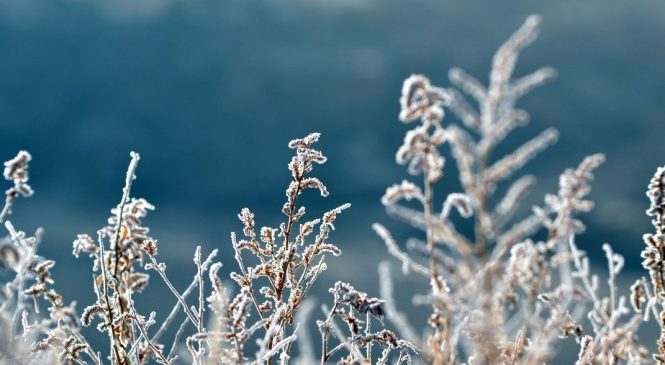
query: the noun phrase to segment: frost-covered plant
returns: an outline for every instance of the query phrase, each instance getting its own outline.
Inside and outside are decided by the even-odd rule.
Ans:
[[[291,341],[295,338],[295,333],[288,334],[296,312],[319,276],[326,269],[325,252],[337,256],[341,254],[340,249],[328,240],[337,216],[351,204],[345,204],[326,212],[321,219],[307,221],[303,219],[306,211],[304,206],[298,204],[301,194],[310,189],[316,189],[322,197],[328,196],[328,189],[318,178],[311,176],[315,164],[324,164],[327,159],[321,152],[312,148],[313,144],[318,141],[320,133],[312,133],[304,138],[292,140],[288,146],[296,152],[288,166],[292,179],[285,193],[286,199],[281,212],[287,217],[277,228],[263,226],[257,236],[254,215],[245,207],[238,216],[243,225],[243,239],[238,240],[233,232],[231,239],[240,271],[230,274],[240,287],[242,298],[235,299],[245,302],[247,316],[253,308],[261,320],[266,323],[268,336],[261,343],[257,361],[269,361],[280,351],[280,361],[288,360]],[[253,256],[254,262],[249,264],[245,256]],[[251,254],[243,256],[243,251]]]
[[[217,253],[216,249],[204,260],[199,246],[195,251],[194,260],[197,270],[191,285],[181,294],[167,277],[165,264],[157,259],[157,241],[148,235],[149,230],[141,225],[141,220],[153,206],[143,199],[130,198],[131,186],[139,156],[133,152],[121,201],[113,211],[109,224],[98,232],[98,243],[94,244],[90,236],[80,235],[74,243],[74,255],[85,252],[94,258],[93,270],[100,272],[94,285],[98,301],[85,309],[82,318],[84,325],[89,325],[94,315],[103,319],[97,329],[108,332],[113,364],[142,364],[154,359],[160,363],[172,364],[177,358],[175,354],[179,339],[188,324],[194,327],[194,333],[186,338],[185,343],[194,364],[222,363],[226,364],[263,363],[278,357],[283,362],[287,361],[297,329],[289,333],[296,312],[319,276],[326,268],[324,252],[338,255],[342,252],[328,240],[338,214],[351,205],[346,204],[325,213],[321,219],[302,221],[306,208],[298,203],[299,196],[307,189],[317,189],[322,197],[329,195],[326,186],[315,177],[310,176],[314,164],[322,164],[327,160],[323,154],[311,147],[320,138],[318,132],[292,141],[288,145],[297,152],[288,166],[293,178],[286,191],[287,200],[282,210],[287,218],[278,228],[263,227],[256,234],[254,216],[246,207],[238,216],[243,225],[243,239],[238,240],[235,233],[231,233],[231,242],[240,271],[229,274],[239,286],[239,292],[231,300],[218,275],[222,265],[212,261]],[[146,319],[135,310],[133,296],[148,284],[150,269],[158,274],[177,299],[176,305],[155,334],[149,335],[149,327],[155,323],[155,312]],[[168,353],[158,341],[175,317],[180,309],[185,315]],[[262,331],[264,337],[258,336],[259,350],[254,356],[246,354],[246,345]],[[189,305],[186,298],[198,287],[198,299],[193,306]],[[208,296],[204,292],[204,276],[207,272],[212,291]],[[205,319],[206,301],[212,315]],[[248,262],[245,251],[255,258],[255,262]],[[105,249],[104,238],[110,240],[109,249]],[[313,235],[318,226],[318,233]]]
[[[97,329],[108,334],[112,362],[117,364],[146,363],[155,356],[162,363],[171,363],[174,358],[163,355],[163,346],[147,336],[147,329],[156,321],[154,311],[147,319],[136,312],[133,295],[142,291],[148,285],[149,275],[143,271],[144,253],[148,255],[152,262],[147,264],[145,269],[153,268],[162,274],[165,269],[164,265],[155,263],[156,241],[148,235],[149,229],[141,225],[141,221],[154,207],[143,199],[130,198],[132,183],[135,178],[135,172],[140,156],[132,151],[121,200],[117,207],[111,210],[111,216],[108,220],[108,225],[97,232],[97,245],[89,235],[80,234],[73,244],[73,254],[77,257],[84,251],[94,259],[93,270],[96,274],[93,286],[97,299],[95,303],[85,308],[82,315],[82,323],[86,326],[90,325],[95,317],[101,318]],[[105,248],[107,239],[110,247]]]
[[[50,271],[56,263],[37,255],[37,249],[41,241],[42,234],[40,229],[33,236],[27,236],[24,232],[16,230],[11,222],[5,220],[11,211],[14,200],[17,196],[29,197],[33,195],[33,191],[29,184],[28,165],[32,156],[26,151],[20,151],[14,159],[5,162],[4,176],[6,180],[12,181],[14,185],[6,191],[6,200],[0,218],[10,235],[0,238],[0,271],[13,271],[15,276],[0,288],[0,363],[60,363],[81,362],[86,357],[95,364],[101,364],[100,356],[94,353],[80,331],[80,324],[74,301],[66,306],[62,296],[53,289],[54,280]],[[46,307],[47,315],[43,312]]]
[[[287,200],[282,210],[287,219],[277,228],[264,227],[256,234],[253,214],[245,207],[238,216],[243,224],[243,238],[239,240],[231,233],[231,242],[240,271],[229,273],[240,287],[232,299],[218,275],[223,265],[215,260],[217,249],[204,258],[200,246],[193,252],[196,271],[190,284],[184,291],[179,291],[167,276],[166,264],[158,259],[158,243],[141,221],[155,207],[145,200],[131,197],[131,190],[140,156],[132,151],[120,202],[112,211],[107,224],[98,231],[96,240],[87,234],[79,234],[73,244],[73,256],[84,254],[93,259],[92,270],[94,274],[92,286],[97,299],[78,316],[74,304],[64,306],[63,298],[52,289],[53,280],[49,271],[56,262],[35,255],[41,233],[29,238],[7,221],[5,225],[10,234],[0,242],[0,269],[16,271],[16,277],[3,287],[0,310],[0,360],[18,363],[55,363],[132,364],[190,362],[196,364],[270,364],[277,358],[281,364],[288,364],[298,329],[293,323],[295,318],[304,318],[299,311],[319,275],[326,269],[325,252],[337,256],[342,252],[329,239],[338,215],[351,205],[346,203],[325,213],[321,219],[304,221],[305,207],[297,203],[305,190],[315,189],[324,197],[328,195],[327,187],[311,174],[314,164],[322,164],[327,160],[323,154],[311,147],[319,138],[318,132],[288,143],[296,154],[288,165],[293,178],[286,191]],[[147,316],[140,314],[135,305],[141,292],[149,285],[151,271],[157,274],[175,297],[176,302],[169,314],[159,322],[154,311]],[[6,192],[7,198],[0,220],[5,219],[16,196],[32,196],[32,190],[28,184],[28,164],[31,155],[23,151],[15,158],[5,163],[5,177],[15,184]],[[355,340],[355,346],[366,347],[368,343],[376,342],[387,348],[404,348],[407,344],[388,331],[367,333],[364,340]],[[108,351],[95,351],[80,332],[80,325],[88,326],[97,323],[97,329],[108,336]],[[165,344],[162,339],[181,312],[183,318],[172,340]],[[355,308],[361,313],[369,312],[381,317],[378,306]],[[47,300],[49,316],[40,315],[41,300]],[[191,357],[183,356],[183,346]],[[388,359],[387,349],[382,358]],[[212,289],[206,294],[207,284]]]
[[[421,177],[421,184],[405,180],[388,188],[381,201],[390,213],[424,232],[423,237],[408,240],[404,250],[386,227],[375,223],[374,230],[384,240],[389,253],[401,262],[403,272],[419,274],[430,285],[427,294],[414,296],[414,303],[432,309],[426,329],[417,328],[396,307],[389,263],[379,265],[381,298],[374,298],[346,283],[338,282],[329,291],[333,296],[332,306],[323,305],[324,318],[316,322],[321,336],[320,353],[315,352],[307,326],[314,304],[307,299],[321,273],[326,270],[325,254],[341,255],[339,247],[329,241],[338,214],[351,206],[347,203],[324,213],[321,219],[307,220],[300,196],[310,188],[327,197],[327,187],[312,174],[315,165],[326,163],[326,157],[312,146],[321,136],[316,132],[288,144],[295,154],[288,166],[291,176],[282,210],[286,218],[278,227],[257,227],[252,211],[244,207],[238,216],[243,226],[241,239],[233,232],[230,241],[238,269],[228,274],[239,288],[224,287],[216,248],[205,257],[200,246],[193,251],[194,275],[184,291],[175,287],[158,255],[159,244],[142,221],[155,206],[130,194],[140,156],[132,151],[121,200],[95,238],[81,233],[73,243],[73,256],[88,255],[92,260],[94,301],[79,314],[53,287],[51,271],[56,262],[37,255],[42,230],[30,237],[6,220],[17,197],[33,196],[28,177],[30,154],[24,151],[5,163],[4,178],[11,182],[0,217],[9,235],[0,239],[0,270],[9,278],[0,289],[0,364],[112,364],[116,365],[161,364],[290,364],[332,363],[347,364],[427,363],[440,364],[543,364],[555,360],[558,338],[571,336],[580,345],[576,365],[649,363],[648,349],[638,342],[637,327],[653,315],[661,329],[652,360],[665,365],[665,166],[657,170],[647,189],[654,232],[644,235],[643,265],[652,280],[640,279],[633,284],[629,300],[635,311],[629,311],[626,297],[619,294],[616,281],[625,259],[604,243],[609,272],[607,296],[600,293],[598,276],[591,274],[589,259],[574,240],[585,227],[577,216],[594,208],[589,196],[595,169],[605,160],[602,154],[592,155],[560,175],[557,194],[549,194],[521,220],[513,216],[536,179],[528,175],[516,179],[504,190],[496,188],[511,177],[534,156],[557,139],[557,132],[550,128],[505,156],[492,156],[497,146],[516,128],[528,122],[528,113],[515,107],[520,97],[555,76],[548,67],[513,81],[512,75],[519,52],[536,38],[540,19],[533,15],[495,54],[487,88],[460,69],[450,70],[450,81],[479,104],[476,111],[455,88],[436,87],[423,75],[413,75],[404,82],[399,119],[414,124],[396,155],[397,163],[407,165],[409,174]],[[167,317],[140,314],[135,306],[153,271],[176,298]],[[440,202],[435,202],[435,184],[444,177],[445,158],[441,148],[448,144],[457,166],[463,192],[449,194]],[[80,330],[93,324],[108,337],[108,349],[94,349]],[[444,122],[445,109],[452,111],[464,126]],[[472,233],[460,228],[467,218],[473,222]],[[177,331],[167,342],[164,338],[170,329]],[[384,327],[386,319],[397,331]]]
[[[385,227],[377,223],[372,227],[386,243],[389,253],[401,261],[404,273],[412,271],[425,277],[431,285],[428,295],[414,297],[415,303],[431,305],[430,329],[421,336],[400,313],[391,320],[403,335],[424,349],[426,361],[437,364],[543,364],[553,359],[557,336],[575,335],[583,346],[580,363],[592,363],[585,360],[614,364],[621,359],[641,360],[644,350],[634,342],[638,322],[635,318],[624,325],[618,320],[626,312],[625,299],[616,297],[614,279],[622,265],[622,258],[606,247],[610,268],[610,298],[600,298],[597,293],[597,285],[588,278],[588,259],[574,245],[573,238],[585,228],[574,216],[592,209],[594,203],[587,199],[594,170],[605,158],[600,154],[587,157],[576,169],[566,170],[560,177],[558,195],[546,195],[544,205],[534,207],[530,215],[514,223],[513,214],[536,180],[531,176],[522,176],[511,183],[499,200],[494,196],[498,185],[511,177],[538,153],[557,140],[558,133],[550,128],[507,155],[497,158],[491,154],[512,130],[527,123],[529,114],[515,107],[519,98],[554,77],[555,71],[545,67],[514,81],[512,76],[519,52],[536,38],[540,21],[539,16],[530,16],[519,30],[500,47],[494,57],[487,87],[460,69],[454,68],[449,73],[450,82],[477,101],[478,110],[473,109],[457,89],[434,86],[424,75],[413,75],[405,80],[400,101],[400,120],[405,123],[416,123],[416,127],[408,132],[396,155],[396,163],[408,165],[410,175],[423,175],[421,185],[406,180],[387,189],[382,201],[389,213],[425,231],[424,240],[410,239],[407,243],[408,252],[403,250]],[[444,159],[439,149],[444,143],[450,146],[464,192],[449,194],[438,211],[434,208],[434,184],[443,177]],[[474,218],[473,234],[466,234],[458,230],[451,217],[454,209],[464,218]],[[381,267],[383,297],[392,302],[392,290],[388,268]],[[589,301],[593,309],[589,316],[595,337],[588,337],[580,320]],[[445,109],[452,111],[462,122],[464,127],[443,122]],[[401,202],[415,200],[423,208],[417,211]],[[536,232],[546,230],[546,237],[538,240]],[[592,357],[586,349],[593,345]]]
[[[665,165],[657,169],[648,186],[647,195],[651,203],[645,214],[653,218],[651,222],[656,232],[644,234],[643,238],[645,246],[641,254],[643,259],[642,265],[648,272],[651,280],[649,282],[644,278],[636,281],[631,288],[631,303],[635,311],[643,314],[645,322],[649,320],[652,313],[660,329],[660,336],[657,341],[657,352],[653,354],[653,360],[658,364],[665,364]]]
[[[325,320],[316,322],[322,337],[321,364],[327,364],[338,351],[345,349],[347,354],[336,363],[346,365],[373,363],[374,358],[371,345],[376,344],[383,348],[380,357],[376,360],[376,364],[387,364],[392,351],[399,350],[399,355],[396,360],[395,364],[411,364],[411,353],[419,353],[412,343],[401,339],[392,331],[385,329],[378,331],[372,330],[371,319],[375,318],[382,323],[386,313],[385,308],[385,301],[377,298],[371,298],[366,293],[358,291],[348,283],[338,282],[329,290],[333,295],[335,301],[329,310],[324,307],[324,311],[328,312]],[[345,337],[335,321],[336,317],[346,325],[350,335]],[[335,336],[339,343],[330,349],[329,342]]]

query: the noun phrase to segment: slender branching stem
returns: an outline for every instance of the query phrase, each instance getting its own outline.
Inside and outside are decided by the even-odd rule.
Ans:
[[[109,335],[112,357],[112,363],[123,363],[123,359],[120,355],[120,353],[113,328],[114,318],[113,310],[108,292],[108,278],[104,255],[104,244],[103,242],[104,234],[102,230],[98,231],[99,259],[102,275],[102,286],[104,298],[104,303],[106,306],[108,316],[107,321],[107,328]]]
[[[178,309],[182,306],[182,301],[178,300],[165,320],[163,321],[158,330],[152,337],[150,340],[153,342],[157,342],[160,337],[164,334],[178,313]],[[196,286],[201,284],[198,272],[193,278],[192,281],[186,289],[181,296],[183,299],[183,301],[189,296]],[[217,254],[218,250],[213,250],[202,264],[202,267],[208,267]],[[189,318],[188,316],[184,322],[186,323]]]
[[[322,342],[321,361],[321,365],[326,365],[330,355],[328,351],[328,340],[329,334],[323,334],[322,337]],[[326,323],[331,323],[336,310],[339,304],[336,300],[334,304],[330,310],[326,318]]]
[[[192,323],[196,326],[198,331],[201,331],[200,322],[196,314],[191,311],[188,307],[186,301],[180,294],[171,282],[166,275],[164,271],[154,257],[150,257],[153,265],[149,267],[153,269],[158,273],[172,293],[176,298],[182,307],[184,312]]]
[[[282,274],[276,290],[278,301],[282,301],[282,295],[286,282],[286,278],[289,265],[293,258],[294,252],[289,252],[289,246],[292,229],[295,222],[294,215],[296,210],[298,198],[302,188],[301,182],[303,177],[298,175],[296,178],[297,186],[292,200],[288,210],[288,218],[287,227],[284,236],[284,252],[290,256],[283,262],[282,269]]]

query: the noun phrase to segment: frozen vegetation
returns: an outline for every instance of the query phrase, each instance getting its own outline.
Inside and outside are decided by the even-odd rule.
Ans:
[[[50,270],[56,263],[37,254],[42,232],[27,234],[10,222],[12,205],[33,195],[28,173],[31,155],[24,150],[5,163],[4,177],[10,184],[0,219],[8,233],[0,243],[0,268],[8,279],[0,290],[0,362],[10,364],[290,364],[538,364],[551,363],[561,348],[560,338],[572,337],[580,349],[576,364],[665,364],[665,166],[657,169],[647,189],[654,232],[644,234],[643,266],[648,276],[636,281],[627,294],[615,287],[625,260],[604,243],[609,273],[607,282],[600,283],[585,253],[576,247],[575,237],[586,228],[578,216],[594,208],[588,197],[595,169],[605,160],[603,154],[592,154],[560,175],[558,190],[548,195],[524,217],[514,217],[522,201],[537,181],[530,175],[519,176],[519,169],[559,138],[556,129],[546,129],[508,154],[496,156],[497,147],[517,128],[529,122],[529,114],[516,106],[519,98],[556,77],[553,68],[543,68],[516,79],[512,75],[520,51],[538,37],[540,17],[532,15],[495,53],[487,86],[459,68],[449,70],[450,87],[435,86],[425,75],[412,75],[405,80],[401,91],[399,120],[411,127],[395,157],[398,164],[405,165],[411,178],[388,187],[381,201],[391,216],[413,227],[413,238],[398,243],[387,224],[376,223],[372,227],[398,265],[380,264],[380,298],[375,298],[347,283],[337,281],[319,309],[309,298],[319,276],[326,275],[326,262],[343,254],[334,239],[335,223],[351,205],[338,205],[317,218],[309,217],[300,197],[315,192],[325,198],[330,192],[313,172],[328,160],[316,147],[319,132],[288,142],[294,154],[288,166],[292,180],[286,184],[282,223],[275,227],[258,225],[249,207],[238,212],[238,232],[230,233],[229,245],[206,253],[199,245],[193,254],[193,275],[189,287],[177,288],[169,278],[166,265],[157,252],[164,249],[141,220],[155,208],[146,199],[132,197],[140,156],[132,151],[121,200],[95,235],[83,233],[73,239],[73,254],[92,271],[91,288],[96,300],[78,306],[54,290]],[[412,302],[430,312],[427,328],[415,328],[396,302],[395,296],[412,295],[392,285],[395,267],[428,283],[429,291],[415,295]],[[165,285],[173,295],[172,311],[164,313],[140,313],[135,305],[147,285]],[[443,201],[437,200],[437,182],[454,177],[446,173],[446,157],[456,164],[462,192],[446,192]],[[645,321],[656,321],[662,332],[659,339],[638,338],[637,331]],[[90,326],[107,336],[107,347],[94,348],[81,330]],[[233,255],[237,266],[226,268],[219,262],[220,253]],[[471,224],[472,230],[459,229],[461,224]]]

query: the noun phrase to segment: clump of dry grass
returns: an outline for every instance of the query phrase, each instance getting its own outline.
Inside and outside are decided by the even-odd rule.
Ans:
[[[417,354],[418,350],[411,342],[401,339],[392,331],[385,329],[372,332],[372,318],[377,319],[382,324],[386,314],[385,301],[377,298],[370,298],[366,293],[358,291],[348,283],[338,282],[329,291],[335,296],[332,308],[323,307],[324,312],[328,312],[325,320],[317,322],[322,339],[321,364],[326,364],[339,350],[347,349],[347,355],[338,360],[338,364],[355,364],[372,363],[375,358],[372,351],[372,345],[376,344],[383,348],[380,357],[376,360],[376,364],[387,364],[392,351],[399,350],[399,355],[396,360],[395,364],[411,364],[411,354]],[[349,336],[342,336],[343,332],[335,322],[336,318],[347,325]],[[337,337],[339,344],[333,348],[329,348],[329,342],[333,335]]]
[[[51,288],[53,281],[49,271],[56,262],[35,255],[40,233],[30,238],[6,222],[10,235],[2,242],[0,261],[1,268],[16,271],[15,279],[5,285],[2,298],[1,316],[2,336],[0,359],[24,363],[44,361],[48,363],[143,364],[154,362],[165,364],[185,363],[204,364],[288,363],[298,331],[294,319],[320,274],[326,270],[325,254],[340,256],[340,249],[329,241],[336,219],[351,204],[345,204],[326,212],[320,219],[304,220],[306,209],[299,201],[306,190],[314,189],[323,197],[329,196],[326,186],[312,174],[314,165],[326,163],[326,156],[312,147],[319,137],[318,132],[288,143],[295,154],[288,166],[293,178],[286,190],[286,201],[282,210],[286,218],[278,228],[262,227],[257,235],[254,216],[246,207],[238,216],[243,226],[243,238],[239,239],[232,232],[231,241],[239,271],[228,274],[238,285],[237,293],[231,298],[232,288],[226,288],[219,276],[223,264],[214,261],[219,251],[214,250],[204,258],[200,246],[196,248],[193,260],[196,270],[191,283],[185,290],[178,290],[168,277],[166,265],[158,259],[158,242],[142,224],[142,218],[156,208],[145,200],[131,197],[131,190],[140,156],[132,151],[120,202],[112,211],[107,224],[98,231],[96,240],[87,234],[80,234],[73,243],[73,256],[88,255],[92,260],[94,302],[86,307],[79,316],[74,305],[64,306],[63,298]],[[150,283],[150,271],[157,274],[175,298],[175,305],[166,318],[157,324],[155,312],[140,314],[135,305],[138,296]],[[11,212],[11,206],[17,196],[32,196],[27,170],[31,155],[23,151],[15,158],[5,163],[5,178],[15,184],[6,193],[7,199],[0,220]],[[81,333],[81,326],[93,325],[108,336],[108,351],[94,350]],[[166,343],[161,340],[180,313],[184,317],[172,339]],[[376,341],[392,347],[398,339],[372,334],[379,337],[364,340],[364,344]],[[39,315],[40,298],[48,302],[49,319]],[[182,355],[182,347],[187,348],[188,357]],[[34,302],[32,309],[28,306],[30,297]]]
[[[642,265],[648,272],[651,279],[649,284],[645,278],[636,281],[631,287],[631,303],[635,311],[643,314],[645,322],[649,319],[652,313],[660,328],[660,336],[657,342],[657,352],[653,354],[654,361],[659,364],[665,364],[665,259],[665,165],[657,169],[648,186],[647,195],[650,200],[650,206],[645,213],[652,218],[652,223],[656,233],[648,233],[643,236],[645,247],[641,254],[643,260]]]
[[[81,333],[79,317],[74,302],[66,306],[62,296],[53,289],[54,280],[50,271],[56,263],[37,255],[37,249],[41,241],[42,234],[40,229],[32,237],[16,229],[10,221],[6,220],[17,197],[29,197],[33,195],[33,191],[29,184],[28,167],[32,157],[27,151],[20,151],[15,158],[5,162],[4,177],[14,185],[5,191],[6,199],[0,218],[9,234],[0,240],[0,271],[10,270],[15,273],[14,277],[3,285],[0,291],[0,360],[6,363],[65,363],[77,358],[80,363],[84,354],[95,364],[101,363],[99,355],[94,353],[91,347]]]
[[[97,302],[83,310],[82,322],[88,326],[94,316],[100,317],[99,330],[108,332],[112,362],[119,364],[140,364],[155,360],[159,363],[175,363],[178,340],[188,326],[193,327],[193,333],[184,341],[194,364],[222,363],[270,363],[276,358],[286,363],[297,329],[292,328],[294,316],[318,277],[326,269],[325,252],[337,256],[342,252],[328,240],[338,214],[351,205],[346,204],[325,213],[321,219],[303,221],[305,207],[297,203],[304,190],[315,189],[325,198],[329,192],[322,182],[311,175],[314,165],[326,163],[325,155],[311,147],[320,137],[315,133],[288,143],[296,153],[288,166],[293,179],[286,190],[287,200],[282,210],[287,219],[278,228],[262,227],[257,235],[253,213],[245,207],[238,216],[243,226],[243,238],[239,240],[233,232],[230,238],[239,270],[229,274],[239,287],[238,293],[231,299],[218,274],[223,265],[214,261],[217,249],[204,260],[199,246],[193,255],[196,272],[191,285],[182,293],[168,279],[166,265],[157,258],[157,241],[148,235],[149,230],[141,225],[141,220],[153,206],[143,199],[130,198],[131,186],[139,156],[133,152],[121,201],[112,212],[109,224],[98,232],[98,244],[94,245],[90,236],[80,235],[74,243],[74,253],[86,252],[94,258],[93,270],[100,271],[95,284]],[[148,271],[155,271],[177,299],[174,309],[154,334],[149,334],[151,326],[155,324],[155,312],[146,318],[135,309],[133,296],[148,285]],[[168,351],[159,340],[180,309],[186,315]],[[248,354],[245,346],[256,338],[260,349],[254,354]],[[206,273],[212,288],[210,294],[205,295]],[[188,304],[187,296],[196,291],[194,304]],[[109,238],[109,249],[105,249],[104,238]],[[212,314],[206,319],[206,307]]]
[[[593,209],[593,202],[587,199],[594,170],[605,160],[602,154],[587,156],[576,169],[568,169],[560,176],[558,194],[546,194],[543,206],[534,206],[530,215],[515,221],[513,214],[536,180],[528,175],[512,180],[502,197],[495,197],[499,184],[509,180],[524,165],[558,138],[556,130],[548,129],[505,156],[493,157],[493,151],[514,129],[528,123],[528,113],[515,107],[519,98],[554,77],[554,69],[543,68],[515,80],[512,75],[520,51],[536,39],[541,18],[530,15],[521,27],[499,48],[494,57],[487,87],[461,69],[453,68],[449,74],[450,82],[459,89],[434,86],[424,75],[413,75],[405,80],[400,101],[402,122],[417,124],[407,134],[396,155],[397,164],[407,165],[410,175],[422,176],[421,185],[406,180],[387,189],[382,201],[389,213],[423,231],[423,238],[410,239],[405,250],[394,239],[387,228],[377,223],[372,227],[385,242],[389,253],[400,261],[404,273],[414,272],[430,283],[430,291],[413,299],[418,304],[431,306],[430,328],[421,334],[393,305],[389,312],[399,313],[389,318],[404,336],[423,349],[425,361],[436,364],[539,364],[551,362],[556,353],[558,337],[574,336],[581,346],[578,364],[613,364],[623,361],[638,363],[646,361],[646,349],[637,343],[635,335],[642,317],[637,313],[630,316],[623,296],[618,296],[614,279],[623,266],[623,258],[605,245],[609,268],[610,297],[598,295],[598,277],[590,275],[588,257],[574,245],[574,237],[585,228],[577,216]],[[435,183],[444,176],[444,159],[440,147],[450,145],[452,157],[456,163],[463,192],[449,194],[440,206],[434,200]],[[385,264],[381,269],[383,298],[393,303],[389,268]],[[464,219],[473,219],[474,232],[466,235],[457,228],[454,210]],[[444,110],[450,110],[462,122],[462,126],[444,122]],[[463,93],[473,98],[478,106],[477,110],[471,107]],[[582,315],[587,311],[591,329],[584,327]],[[409,201],[416,201],[421,209],[412,209]],[[547,233],[543,240],[536,234],[543,230]],[[646,293],[642,286],[635,290]]]
[[[308,328],[314,305],[307,297],[326,268],[326,255],[339,256],[342,252],[330,239],[336,219],[350,204],[331,209],[319,219],[307,220],[301,196],[312,189],[325,198],[329,193],[324,183],[312,175],[315,166],[326,163],[326,157],[313,147],[320,137],[317,132],[288,143],[295,154],[288,166],[292,178],[285,191],[284,220],[278,227],[258,227],[253,213],[246,207],[238,214],[243,234],[229,237],[238,270],[227,273],[237,286],[225,286],[217,249],[204,256],[200,245],[193,254],[195,270],[190,284],[182,291],[169,280],[166,264],[158,258],[159,243],[141,221],[155,206],[130,194],[140,156],[132,151],[121,199],[97,235],[79,234],[73,243],[73,256],[87,255],[92,261],[94,301],[80,312],[53,289],[54,279],[50,272],[56,262],[36,255],[42,231],[29,236],[6,220],[17,197],[33,196],[28,177],[30,154],[24,151],[5,163],[4,178],[11,182],[0,217],[9,234],[0,240],[0,270],[15,273],[0,291],[0,362],[15,364],[214,364],[326,364],[335,361],[340,364],[544,364],[555,359],[560,337],[572,337],[579,345],[578,365],[650,362],[646,343],[638,343],[637,328],[653,315],[662,330],[652,360],[665,365],[665,167],[658,168],[647,190],[652,206],[647,210],[656,232],[644,235],[643,265],[652,280],[640,279],[630,289],[631,312],[615,284],[625,261],[606,244],[602,246],[608,262],[608,296],[601,295],[598,277],[590,272],[589,258],[575,245],[575,238],[585,227],[578,217],[594,208],[589,196],[594,171],[604,160],[603,154],[592,155],[560,175],[558,190],[520,219],[513,217],[536,179],[527,175],[512,180],[501,197],[497,197],[497,186],[512,179],[519,169],[558,138],[555,129],[547,129],[506,156],[493,156],[494,149],[516,128],[528,123],[528,113],[515,107],[519,98],[556,75],[547,67],[513,81],[511,77],[520,51],[537,38],[540,19],[534,15],[496,51],[487,87],[460,69],[451,69],[449,79],[458,89],[434,86],[425,75],[412,75],[403,83],[399,120],[416,125],[407,133],[395,159],[414,176],[420,176],[420,183],[405,180],[388,188],[381,200],[388,212],[423,232],[402,246],[382,224],[372,226],[401,265],[403,274],[414,273],[430,284],[428,292],[414,297],[414,302],[431,310],[427,329],[414,328],[407,316],[396,308],[389,263],[379,265],[381,298],[374,298],[346,283],[338,282],[329,291],[333,297],[332,306],[322,305],[324,316],[317,321],[322,346],[317,354]],[[150,272],[159,278],[175,297],[171,311],[158,322],[156,313],[142,314],[135,308],[141,292],[150,284]],[[463,191],[449,194],[440,202],[435,201],[435,187],[444,176],[445,146],[450,146]],[[108,348],[95,350],[80,329],[93,324],[108,337]],[[444,122],[445,110],[453,111],[463,126]],[[473,220],[473,233],[458,229],[460,220]],[[471,108],[463,92],[477,101],[478,109]],[[171,328],[177,332],[169,339],[164,338]],[[396,331],[385,327],[386,320]]]

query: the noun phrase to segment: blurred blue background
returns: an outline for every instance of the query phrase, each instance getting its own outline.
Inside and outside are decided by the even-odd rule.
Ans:
[[[641,233],[650,231],[644,190],[656,167],[665,163],[665,104],[665,3],[661,0],[458,1],[442,0],[267,0],[255,1],[175,0],[110,0],[101,2],[81,0],[1,0],[0,5],[0,156],[7,160],[22,148],[33,153],[30,175],[35,197],[17,202],[12,221],[26,232],[43,226],[46,234],[41,253],[58,261],[54,273],[63,294],[85,306],[92,302],[90,260],[71,256],[71,243],[78,233],[94,234],[120,199],[130,149],[142,154],[132,195],[146,198],[158,208],[146,221],[160,244],[160,255],[181,288],[195,271],[190,257],[196,244],[221,250],[226,273],[234,268],[228,233],[242,229],[235,216],[245,205],[255,212],[258,225],[277,226],[288,180],[289,140],[317,130],[323,134],[319,146],[330,160],[316,172],[328,186],[332,196],[324,201],[313,192],[303,199],[314,215],[346,201],[354,205],[340,217],[333,238],[345,252],[343,257],[329,259],[330,270],[321,280],[321,289],[339,279],[377,295],[376,263],[387,257],[382,243],[369,228],[374,220],[392,225],[399,236],[408,229],[385,215],[379,201],[385,187],[406,177],[403,167],[394,164],[394,154],[407,128],[397,120],[401,81],[412,73],[425,73],[437,85],[448,86],[447,70],[457,65],[486,82],[493,51],[533,12],[543,15],[541,38],[524,52],[516,70],[517,77],[544,65],[558,69],[558,79],[524,98],[520,105],[531,113],[532,124],[516,132],[506,144],[504,153],[550,125],[561,131],[560,142],[523,170],[537,175],[540,183],[522,213],[557,188],[557,175],[591,153],[604,152],[609,160],[599,169],[592,196],[598,207],[584,218],[589,229],[577,242],[594,258],[598,270],[605,270],[601,244],[609,241],[627,260],[627,278],[640,274]],[[145,308],[163,308],[167,292],[155,288],[155,293],[139,300]],[[459,190],[451,165],[439,191],[446,192]],[[408,306],[411,290],[399,299],[401,307]],[[410,282],[396,273],[398,286]],[[323,290],[316,294],[329,301]]]

